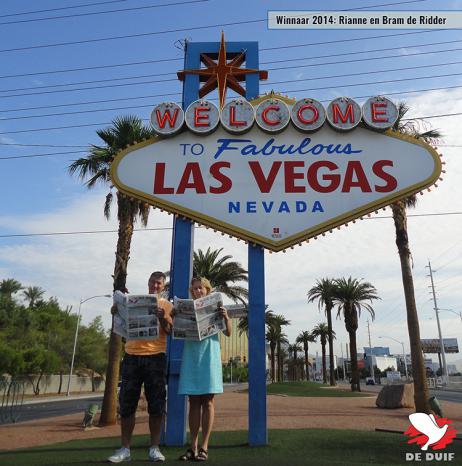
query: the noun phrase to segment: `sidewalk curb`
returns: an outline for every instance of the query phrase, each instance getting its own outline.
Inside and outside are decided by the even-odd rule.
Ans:
[[[67,396],[53,397],[45,397],[41,398],[40,396],[35,399],[25,399],[22,405],[27,405],[45,403],[60,402],[83,399],[83,400],[87,399],[100,398],[105,394],[101,393],[90,395],[72,395],[68,397]]]

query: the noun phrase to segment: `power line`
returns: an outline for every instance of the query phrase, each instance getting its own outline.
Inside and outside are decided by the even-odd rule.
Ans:
[[[1,75],[0,79],[33,76],[47,74],[53,74],[73,72],[101,69],[159,63],[177,61],[181,61],[185,60],[182,57],[178,58],[169,58],[112,64],[56,70],[19,74]],[[391,37],[416,34],[439,32],[439,30],[428,30],[426,31],[421,31],[402,33],[354,38],[343,40],[338,40],[310,43],[295,44],[268,48],[259,48],[260,52],[293,48],[297,48],[318,45],[326,45],[335,43],[362,40],[369,40],[377,38]],[[461,42],[461,40],[454,40],[450,41],[445,41],[423,44],[408,45],[408,46],[391,47],[380,49],[373,49],[362,51],[349,52],[316,56],[307,58],[312,59],[327,58],[355,54],[396,50],[409,48],[430,46]],[[261,62],[260,64],[272,63],[272,61],[267,62]],[[169,74],[170,73],[164,73],[157,76]]]
[[[155,31],[144,33],[132,34],[120,36],[113,36],[101,38],[87,39],[76,41],[36,45],[6,49],[0,49],[0,53],[22,51],[56,47],[73,45],[77,45],[107,41],[133,38],[146,37],[171,33],[185,32],[197,30],[231,26],[267,22],[267,18],[262,18],[264,19],[244,20],[226,23],[206,25],[187,27],[189,28],[181,28],[159,31]],[[349,41],[349,39],[344,39],[346,40],[335,41],[344,43]],[[421,0],[416,0],[406,3],[414,3]],[[367,8],[372,8],[376,6],[370,6]],[[397,4],[401,4],[404,2],[398,2]],[[350,9],[345,11],[353,10],[355,9]]]
[[[83,124],[75,125],[71,125],[55,127],[39,128],[32,128],[21,130],[10,131],[6,131],[0,132],[0,135],[5,134],[14,134],[30,132],[38,132],[42,131],[66,129],[75,128],[89,127],[96,126],[104,126],[112,124],[111,122],[104,122],[100,123]],[[462,111],[457,113],[443,114],[438,115],[422,116],[417,116],[410,118],[402,119],[405,120],[410,120],[438,118],[447,117],[458,116],[462,115]],[[143,120],[147,122],[151,120],[147,119]],[[299,92],[297,91],[291,91],[294,92]]]
[[[0,23],[0,25],[4,25],[22,23],[40,21],[87,16],[119,12],[133,11],[138,10],[154,8],[162,6],[168,6],[202,2],[210,0],[196,0],[196,1],[176,3],[162,5],[158,5],[135,7],[129,8],[86,13],[76,14],[61,16],[55,16],[44,18],[39,18],[24,20],[20,20]],[[83,6],[95,6],[101,4],[114,3],[118,3],[118,1],[112,1],[110,2],[103,2],[78,6],[59,8],[44,10],[40,10],[31,12],[1,15],[0,18],[4,17],[21,15],[35,13],[69,9],[74,8],[79,8]],[[396,1],[395,3],[378,5],[367,7],[360,7],[354,9],[356,10],[367,8],[377,7],[381,6],[396,5]],[[421,2],[427,0],[413,0],[415,1],[402,2],[398,3],[412,3]],[[128,0],[119,0],[123,2]]]
[[[64,148],[79,148],[88,149],[88,145],[66,145],[44,144],[33,144],[11,143],[4,143],[0,142],[0,146],[4,145],[9,146],[33,147],[41,147]],[[436,146],[441,147],[462,147],[462,145],[451,145],[439,144],[435,144]],[[446,252],[453,248],[451,247],[446,251]],[[40,156],[46,155],[44,154],[40,154]],[[87,152],[85,151],[87,150],[83,151],[81,152]],[[436,256],[439,257],[441,256]]]
[[[461,215],[462,211],[456,211],[454,212],[446,212],[436,213],[416,214],[407,214],[407,217],[421,217],[436,216],[457,215]],[[394,217],[392,216],[376,216],[372,217],[366,217],[362,218],[365,220],[382,219],[389,219]]]
[[[89,234],[110,233],[115,233],[119,230],[93,230],[89,231],[82,231],[60,232],[33,233],[15,234],[0,234],[0,238],[30,237],[41,236],[67,235]],[[134,231],[150,231],[169,230],[173,229],[170,227],[166,227],[162,228],[150,228],[134,229]]]
[[[112,36],[108,37],[65,42],[38,45],[5,49],[0,49],[0,53],[16,52],[20,51],[33,50],[47,48],[51,48],[64,46],[77,45],[102,42],[115,40],[135,38],[146,37],[171,33],[186,32],[196,30],[247,24],[253,24],[267,21],[266,17],[265,19],[241,21],[227,23],[181,28],[143,33],[122,35],[123,36]]]
[[[0,18],[6,17],[17,16],[40,13],[48,12],[53,11],[66,10],[80,8],[95,6],[106,4],[121,3],[129,0],[109,0],[111,1],[96,2],[94,3],[82,4],[71,6],[48,9],[37,10],[24,12],[11,13],[2,15],[0,15]],[[358,7],[354,9],[361,9],[377,7],[386,6],[409,3],[414,3],[421,2],[427,0],[417,0],[415,1],[408,1],[396,3],[391,3],[379,5],[372,5],[368,7]]]
[[[437,272],[438,272],[443,269],[457,260],[459,260],[460,252],[456,257],[448,261],[443,265],[437,268],[436,271]]]
[[[7,25],[51,20],[63,19],[106,14],[123,12],[144,10],[149,9],[164,7],[183,5],[191,4],[196,3],[208,2],[210,0],[192,0],[190,1],[185,1],[174,3],[163,4],[157,5],[152,5],[136,7],[125,8],[110,10],[96,12],[80,13],[68,15],[56,16],[41,18],[37,18],[4,22],[0,22],[0,25]]]
[[[112,233],[117,233],[119,230],[92,230],[88,231],[81,231],[61,232],[39,233],[14,234],[0,235],[0,238],[30,237],[45,236],[73,235],[86,234]],[[168,227],[162,228],[149,228],[135,229],[132,231],[154,231],[171,230],[174,228]]]
[[[438,260],[450,251],[452,252],[454,249],[454,247],[459,245],[460,242],[461,244],[461,240],[457,240],[457,241],[446,249],[441,253],[435,257],[434,256],[434,260]],[[441,267],[440,266],[437,270],[437,271],[440,270]]]
[[[439,281],[438,281],[437,285],[440,286],[440,284],[445,283],[449,281],[457,280],[459,282],[461,281],[461,277],[458,275],[454,276],[451,276]],[[438,270],[434,271],[437,272]],[[446,284],[445,286],[447,286]]]
[[[48,12],[53,11],[73,9],[106,4],[121,3],[129,0],[110,0],[112,1],[107,1],[85,4],[63,7],[48,9],[38,10],[23,12],[12,13],[1,15],[0,14],[0,18],[23,15]]]
[[[329,62],[325,62],[320,64],[311,64],[291,66],[278,67],[272,68],[268,68],[269,71],[273,70],[282,70],[298,68],[303,68],[317,66],[335,65],[349,63],[380,60],[391,58],[407,58],[412,56],[427,55],[438,53],[444,53],[449,52],[458,51],[462,50],[462,49],[458,48],[459,49],[448,49],[442,50],[421,52],[411,53],[405,55],[395,56],[397,55],[392,55],[376,57],[370,57],[362,59],[357,59],[338,61]]]
[[[462,63],[462,61],[457,61],[455,62],[451,62],[430,64],[420,65],[390,69],[385,69],[366,71],[337,75],[317,76],[300,79],[294,79],[286,81],[265,82],[261,84],[266,86],[283,83],[325,79],[341,78],[367,74],[371,74],[409,70],[428,68],[453,65]],[[171,75],[175,73],[170,73],[152,74],[131,76],[105,79],[100,80],[82,81],[67,83],[54,84],[22,88],[6,89],[0,89],[0,92],[16,92],[26,90],[32,90],[41,89],[62,87],[86,84],[90,84],[124,80],[133,79],[138,79],[150,77],[157,77],[163,75]],[[149,83],[159,82],[158,83],[177,81],[179,79],[175,78],[165,79],[153,81],[149,81]],[[289,59],[287,60],[281,60],[278,62],[288,62],[299,59]],[[141,83],[126,83],[122,85],[135,85]],[[112,87],[112,85],[107,86],[101,86],[96,88]],[[61,91],[60,92],[72,91],[73,89]],[[462,50],[462,48],[458,49],[450,49],[453,50]],[[322,63],[317,65],[321,67]]]
[[[89,146],[81,145],[65,145],[45,144],[32,144],[14,143],[10,143],[0,142],[0,146],[3,145],[12,146],[33,147],[50,147],[61,148],[65,147],[74,148],[86,148]]]
[[[275,84],[280,84],[296,82],[303,82],[307,81],[331,79],[342,77],[342,78],[346,77],[371,74],[394,72],[408,70],[421,69],[433,67],[450,66],[448,65],[462,64],[462,61],[457,62],[451,62],[428,65],[424,65],[391,69],[385,69],[369,71],[365,71],[358,73],[344,74],[340,75],[322,76],[282,81],[277,81],[261,84],[265,86],[271,86]],[[0,118],[0,120],[17,120],[55,116],[69,115],[86,113],[105,112],[103,111],[117,110],[131,108],[137,108],[148,107],[152,105],[140,105],[142,106],[106,109],[86,110],[71,112],[67,112],[44,114],[19,116],[15,117]],[[165,93],[161,96],[173,95],[180,96],[182,93]],[[128,78],[119,78],[122,79],[130,79]],[[131,83],[125,84],[130,86]],[[415,78],[407,78],[411,80]],[[174,81],[173,80],[164,80],[167,81]]]
[[[54,108],[96,104],[123,101],[127,101],[152,98],[165,96],[166,94],[160,95],[147,95],[132,97],[107,99],[92,101],[76,102],[72,103],[32,107],[0,110],[0,113],[7,113],[11,112],[33,110]],[[421,92],[445,90],[461,88],[462,86],[446,86],[442,87],[437,87],[395,92],[388,92],[386,96],[409,94]],[[134,106],[122,107],[107,109],[110,110],[121,110],[125,109],[149,107],[153,105],[136,105]],[[360,96],[353,96],[352,98],[358,99],[371,97],[369,95],[364,95]],[[305,91],[302,89],[300,90],[294,90],[289,92],[300,92]],[[325,99],[320,102],[329,102],[329,99]],[[218,99],[210,99],[214,101]]]
[[[85,153],[88,151],[68,151],[66,152],[45,153],[39,154],[22,155],[14,156],[0,157],[0,160],[18,159],[25,158],[44,157],[44,156],[65,155],[70,154]]]
[[[280,67],[268,68],[268,71],[282,70],[303,68],[312,67],[316,67],[335,64],[335,65],[347,63],[359,62],[376,60],[380,60],[388,58],[406,58],[410,56],[421,55],[426,55],[436,53],[452,52],[462,50],[462,48],[452,49],[425,52],[419,52],[398,57],[394,55],[371,58],[346,60],[341,61],[320,63],[313,64],[295,65]],[[11,98],[25,96],[33,96],[67,92],[71,92],[87,90],[100,89],[141,85],[169,81],[176,81],[176,79],[161,80],[152,80],[133,83],[129,83],[113,84],[105,86],[93,86],[71,89],[62,89],[29,93],[22,93],[2,96],[2,98]],[[170,93],[162,95],[181,95],[181,93]],[[263,83],[262,85],[276,84],[277,82],[271,83]],[[327,87],[321,88],[308,89],[308,90],[325,89]],[[383,81],[379,83],[390,82],[398,82],[396,81]],[[440,77],[452,76],[450,75],[444,75]],[[291,80],[289,82],[293,82],[297,80]],[[53,87],[52,85],[45,87]],[[414,78],[417,79],[424,79],[422,78]]]
[[[106,79],[101,80],[81,81],[72,83],[52,84],[53,85],[37,86],[24,88],[6,89],[0,90],[0,92],[14,92],[26,90],[53,88],[86,84],[99,83],[132,79],[139,79],[149,77],[156,77],[160,74],[150,74],[146,75],[142,75],[125,77]],[[91,89],[98,89],[114,87],[116,85],[109,85],[107,86],[102,86],[73,89],[69,89],[46,92],[42,93],[67,92]],[[178,81],[177,77],[159,80],[149,81],[147,83],[157,83]],[[26,94],[17,94],[10,97],[27,95],[40,95],[42,92]],[[121,86],[133,85],[146,83],[145,81],[141,83],[129,83],[121,84]],[[161,73],[167,75],[171,75],[174,73]],[[0,96],[3,97],[8,97],[10,96]]]

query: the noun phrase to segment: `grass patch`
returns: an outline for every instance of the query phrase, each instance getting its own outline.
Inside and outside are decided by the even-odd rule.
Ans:
[[[314,382],[287,382],[283,383],[273,383],[267,385],[267,394],[274,394],[291,396],[312,397],[362,397],[370,396],[372,395],[333,388],[328,385],[325,385]]]
[[[357,466],[368,465],[405,465],[405,452],[419,452],[419,448],[413,445],[407,445],[405,436],[400,434],[344,430],[306,429],[269,431],[269,446],[253,448],[247,446],[247,432],[242,431],[232,432],[217,432],[212,434],[212,442],[209,452],[209,460],[206,464],[223,466],[240,465],[265,466],[298,465],[353,465]],[[109,438],[86,440],[78,440],[47,446],[9,452],[0,452],[0,464],[11,466],[21,466],[82,465],[89,466],[107,464],[106,459],[119,445],[119,438]],[[148,465],[147,452],[148,436],[136,436],[133,440],[131,465]],[[185,448],[163,447],[162,450],[168,462],[175,461]],[[462,457],[462,443],[457,441],[445,448],[445,452],[455,452],[456,459]],[[418,464],[431,464],[422,461]]]

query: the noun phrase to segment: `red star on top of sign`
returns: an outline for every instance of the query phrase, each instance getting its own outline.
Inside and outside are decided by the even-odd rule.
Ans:
[[[209,54],[202,53],[200,57],[201,61],[207,68],[187,70],[182,70],[177,73],[179,80],[184,81],[186,74],[199,75],[200,82],[206,82],[199,90],[199,97],[201,98],[218,88],[220,107],[221,109],[225,105],[226,93],[228,87],[240,95],[245,96],[245,89],[238,83],[245,80],[246,75],[252,73],[259,73],[259,79],[266,80],[269,72],[261,70],[245,68],[240,67],[245,60],[245,50],[228,61],[226,49],[225,45],[224,32],[222,32],[220,48],[216,62]]]

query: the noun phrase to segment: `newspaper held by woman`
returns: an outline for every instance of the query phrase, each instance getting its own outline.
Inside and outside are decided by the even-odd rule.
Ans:
[[[173,338],[200,341],[217,333],[225,329],[226,327],[223,316],[220,311],[223,306],[223,300],[220,292],[215,292],[203,297],[195,300],[189,299],[174,298],[174,315]]]

